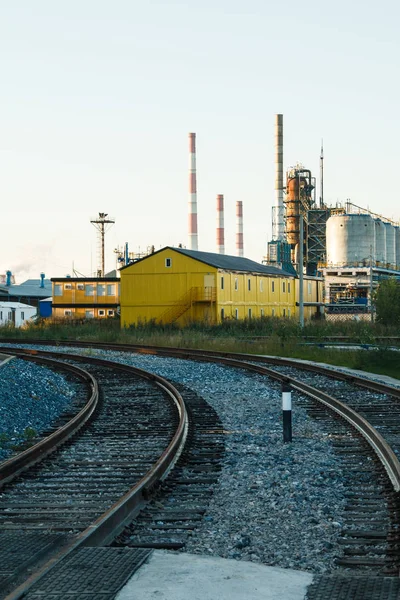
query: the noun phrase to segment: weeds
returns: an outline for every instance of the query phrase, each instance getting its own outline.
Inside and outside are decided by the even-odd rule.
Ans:
[[[122,343],[142,345],[169,346],[231,352],[239,352],[299,358],[384,374],[400,378],[400,353],[389,349],[390,338],[400,337],[400,328],[386,327],[382,324],[351,321],[343,322],[309,321],[302,330],[295,319],[283,319],[271,317],[263,317],[259,319],[241,320],[227,319],[217,325],[197,323],[188,324],[185,328],[180,328],[175,324],[161,325],[152,321],[121,329],[118,319],[78,321],[59,321],[46,319],[30,324],[24,329],[6,327],[0,327],[0,337],[6,342],[7,338],[26,339],[45,339],[84,341],[96,341],[104,343]],[[363,344],[375,344],[378,337],[387,337],[389,341],[386,345],[378,350],[342,349],[317,346],[327,337],[346,338],[346,343]]]

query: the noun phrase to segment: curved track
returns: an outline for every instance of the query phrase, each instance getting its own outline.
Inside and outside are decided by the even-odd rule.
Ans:
[[[21,597],[31,585],[51,567],[78,547],[102,543],[114,537],[126,518],[131,518],[143,505],[149,489],[164,476],[181,451],[187,432],[187,414],[181,395],[168,381],[142,370],[95,359],[73,357],[73,361],[90,363],[91,374],[72,367],[70,369],[91,381],[93,392],[85,408],[68,423],[35,446],[2,465],[5,475],[0,505],[0,533],[4,555],[2,562],[2,587],[9,590],[25,577],[26,569],[36,563],[34,574],[8,597],[13,598]],[[29,359],[38,358],[37,352],[29,355]],[[30,467],[28,471],[21,474],[21,469]],[[43,565],[44,559],[50,558],[50,562]],[[27,354],[14,350],[20,356]],[[85,428],[78,432],[85,422]]]
[[[361,491],[361,498],[356,490],[350,500],[349,522],[358,523],[358,530],[351,523],[347,538],[343,536],[343,543],[346,547],[347,557],[341,563],[346,569],[352,567],[374,568],[376,572],[385,571],[398,572],[398,544],[399,514],[398,491],[400,487],[400,467],[396,455],[386,441],[368,421],[375,413],[378,427],[382,427],[384,411],[393,413],[395,404],[400,397],[400,389],[364,378],[310,364],[300,365],[294,361],[269,357],[184,350],[168,348],[86,344],[109,350],[146,353],[205,361],[221,362],[232,367],[249,370],[282,381],[290,382],[292,388],[301,394],[300,400],[315,417],[326,421],[328,427],[332,427],[332,417],[326,415],[326,408],[346,419],[347,423],[362,435],[354,443],[343,432],[343,425],[335,423],[335,435],[344,437],[345,443],[338,447],[339,453],[346,457],[348,467]],[[349,399],[355,399],[354,408],[360,409],[360,402],[355,397],[354,390],[360,387],[367,391],[359,396],[371,394],[371,403],[366,403],[361,415],[349,406]],[[304,383],[298,374],[305,370],[315,372],[315,379],[320,378],[319,389]],[[338,395],[344,402],[330,396],[331,383],[326,383],[326,378],[343,381],[343,387]],[[354,466],[354,457],[364,460],[367,455],[366,442],[380,460]],[[397,418],[392,418],[392,444],[400,446],[400,441],[394,439]],[[157,546],[157,541],[150,541],[147,547],[169,547],[161,545]],[[133,547],[145,547],[146,543],[139,540]],[[372,557],[368,556],[365,548],[373,546]],[[376,518],[378,505],[383,516]],[[266,368],[265,364],[274,364],[275,369]],[[361,473],[360,481],[355,477]],[[294,364],[298,371],[293,372]],[[319,402],[317,409],[314,400]]]

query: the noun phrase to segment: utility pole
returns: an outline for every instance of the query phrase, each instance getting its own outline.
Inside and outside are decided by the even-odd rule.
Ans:
[[[107,213],[99,213],[98,218],[90,221],[96,228],[99,233],[98,241],[99,259],[99,266],[97,274],[100,277],[104,277],[105,273],[105,248],[104,241],[106,230],[106,226],[108,225],[112,226],[116,221],[112,219],[107,219],[108,215]]]
[[[370,288],[369,292],[370,296],[370,319],[372,323],[374,319],[373,314],[373,262],[372,245],[370,245]]]
[[[304,235],[303,214],[302,209],[300,206],[299,225],[300,235],[298,259],[299,283],[299,323],[301,328],[305,327],[304,326],[304,263]]]

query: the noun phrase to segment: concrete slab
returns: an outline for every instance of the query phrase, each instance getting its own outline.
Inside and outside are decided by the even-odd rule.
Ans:
[[[149,559],[132,577],[117,595],[116,600],[200,600],[304,600],[307,587],[312,581],[313,575],[306,572],[267,566],[249,562],[189,554],[181,554],[165,551],[154,551]]]
[[[15,358],[15,356],[3,354],[0,354],[0,366],[4,366],[6,363]]]

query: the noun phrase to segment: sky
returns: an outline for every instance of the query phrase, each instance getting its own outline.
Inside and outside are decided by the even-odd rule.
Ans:
[[[235,201],[243,201],[244,256],[260,262],[272,235],[271,215],[274,202],[274,114],[284,114],[284,169],[300,162],[318,178],[321,138],[324,142],[324,199],[329,205],[349,199],[355,204],[398,221],[400,217],[399,190],[397,184],[399,166],[400,46],[400,4],[393,0],[299,1],[233,0],[172,1],[102,0],[20,0],[0,3],[0,201],[2,208],[0,244],[0,274],[11,269],[18,283],[44,272],[48,278],[78,273],[89,277],[99,267],[98,232],[91,222],[102,211],[115,221],[105,234],[106,272],[116,267],[116,250],[128,242],[130,252],[144,252],[150,246],[188,245],[188,132],[197,133],[198,250],[216,251],[216,194],[225,194],[225,253],[235,255]]]

